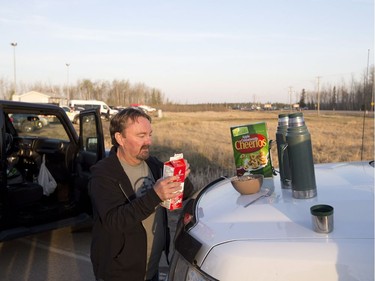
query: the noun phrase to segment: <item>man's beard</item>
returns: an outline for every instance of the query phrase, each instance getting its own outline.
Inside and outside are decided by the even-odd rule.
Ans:
[[[137,159],[142,160],[147,160],[149,157],[149,150],[150,146],[146,145],[141,147],[140,151],[137,156]]]

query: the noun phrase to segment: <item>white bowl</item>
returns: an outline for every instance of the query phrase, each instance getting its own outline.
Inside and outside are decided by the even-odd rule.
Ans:
[[[231,182],[233,186],[240,194],[245,195],[253,194],[259,192],[260,189],[262,185],[264,176],[261,174],[250,174],[252,175],[236,176],[231,178]]]

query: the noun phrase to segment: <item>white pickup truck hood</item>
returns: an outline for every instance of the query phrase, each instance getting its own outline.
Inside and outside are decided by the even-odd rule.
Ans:
[[[252,195],[240,195],[232,186],[229,179],[218,183],[209,189],[199,198],[196,207],[197,223],[188,233],[203,244],[196,258],[196,263],[203,271],[220,280],[318,280],[374,280],[374,169],[368,162],[321,164],[315,166],[318,197],[310,199],[293,199],[291,190],[281,189],[279,176],[265,180],[260,193]],[[334,207],[334,231],[328,234],[321,234],[313,231],[310,212],[310,207],[316,204],[328,204]],[[274,193],[269,197],[262,198],[247,207],[243,207],[264,192],[264,188],[274,188]]]

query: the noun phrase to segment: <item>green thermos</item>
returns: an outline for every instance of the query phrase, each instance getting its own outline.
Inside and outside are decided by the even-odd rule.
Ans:
[[[311,138],[310,134],[305,124],[304,118],[302,112],[289,114],[288,129],[287,128],[286,138],[289,161],[291,173],[292,187],[292,195],[294,198],[301,199],[314,198],[317,194],[312,149]]]
[[[287,148],[286,135],[288,127],[289,119],[288,114],[279,114],[278,119],[278,126],[276,132],[276,139],[278,156],[279,168],[280,179],[281,183],[281,187],[285,189],[291,189],[291,175]]]

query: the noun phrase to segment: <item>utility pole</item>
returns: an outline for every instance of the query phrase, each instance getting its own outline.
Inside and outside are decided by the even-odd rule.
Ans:
[[[366,76],[364,80],[363,95],[363,118],[362,137],[361,156],[361,161],[363,160],[364,144],[365,125],[366,116],[367,112],[366,105],[366,93],[368,88],[369,78],[369,63],[370,53],[370,49],[368,49],[367,64],[367,71]],[[371,103],[372,106],[373,102],[373,100]]]
[[[13,54],[14,70],[14,90],[13,94],[16,94],[16,53],[15,49],[16,51],[17,42],[12,42],[11,45],[13,48]]]
[[[68,103],[70,99],[69,82],[69,68],[70,64],[68,63],[66,63],[67,69],[67,99]]]
[[[293,91],[291,85],[289,88],[289,100],[290,108],[290,112],[292,112],[292,95]]]
[[[317,96],[318,94],[317,108],[318,116],[320,116],[320,78],[322,77],[318,76],[317,77]]]
[[[370,108],[372,113],[374,113],[374,97],[375,87],[375,83],[374,83],[375,81],[372,81],[372,83],[373,87],[371,89],[370,87],[371,95],[371,104]],[[370,53],[370,49],[368,49],[368,53],[367,66],[367,83],[369,83],[369,69]],[[374,80],[374,77],[373,78]]]

